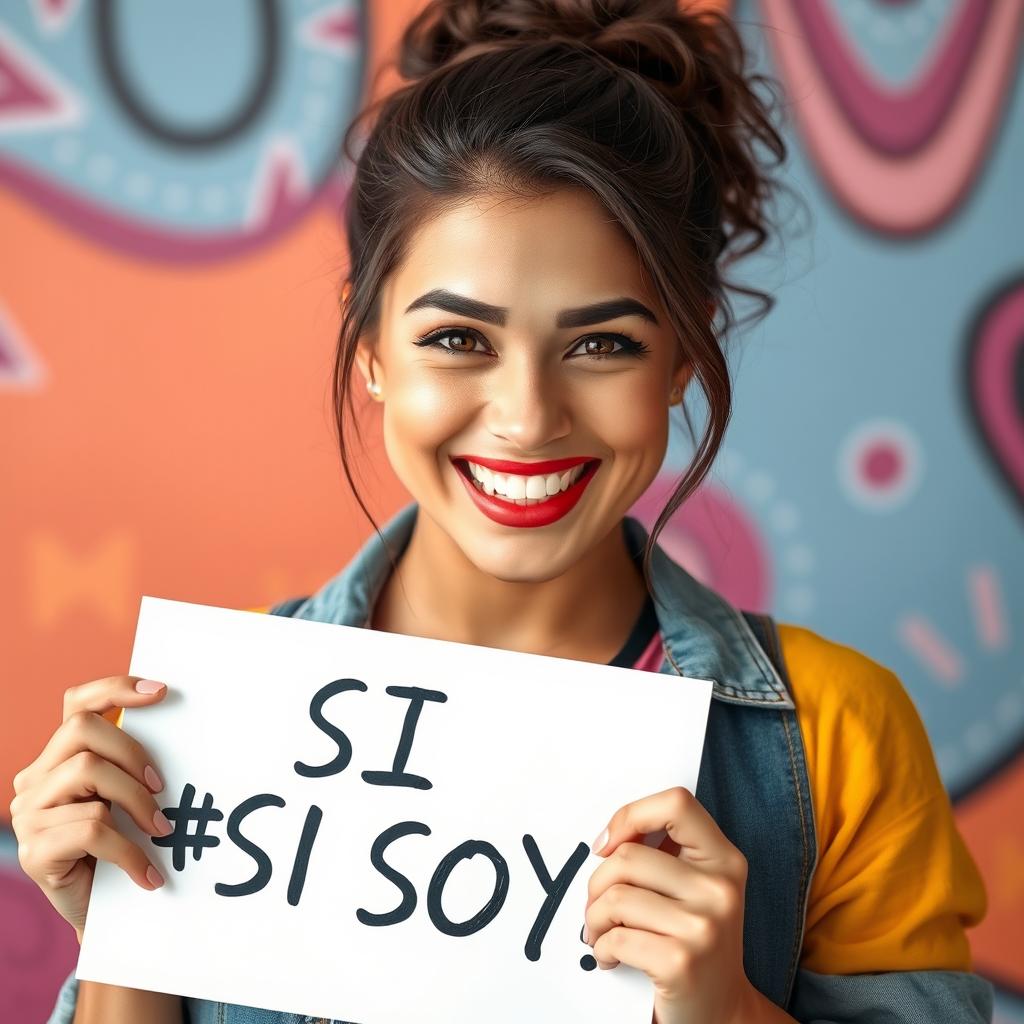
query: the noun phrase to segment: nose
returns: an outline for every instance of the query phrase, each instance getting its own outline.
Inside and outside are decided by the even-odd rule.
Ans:
[[[568,435],[573,427],[568,395],[557,372],[531,359],[511,360],[490,376],[486,408],[486,427],[492,435],[503,440],[524,454],[543,453],[556,441]]]

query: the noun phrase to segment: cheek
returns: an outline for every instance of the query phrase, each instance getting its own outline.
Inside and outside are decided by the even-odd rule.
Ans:
[[[644,461],[660,464],[668,438],[668,403],[662,378],[658,375],[636,374],[615,381],[615,386],[604,389],[595,389],[584,397],[584,404],[581,410],[590,430],[619,458],[642,457]]]
[[[461,430],[471,415],[472,402],[453,375],[407,373],[398,378],[389,377],[383,412],[383,429],[386,452],[397,474],[410,489],[419,475],[435,473],[438,459],[437,451]]]

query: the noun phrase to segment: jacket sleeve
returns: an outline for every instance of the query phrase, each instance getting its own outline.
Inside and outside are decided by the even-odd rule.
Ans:
[[[72,1024],[76,1010],[78,983],[73,969],[60,988],[55,1005],[45,1024]]]
[[[988,981],[967,971],[937,970],[894,971],[874,974],[843,975],[822,974],[799,969],[788,1011],[800,1024],[922,1024],[991,1024],[993,1009],[993,989]]]

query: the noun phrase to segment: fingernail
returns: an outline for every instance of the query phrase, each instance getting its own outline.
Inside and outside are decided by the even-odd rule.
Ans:
[[[589,934],[588,929],[586,923],[584,923],[582,933],[582,941],[586,944],[590,944],[589,938]]]
[[[159,792],[164,788],[163,783],[159,775],[151,765],[146,765],[144,772],[144,778],[149,788],[155,793]]]
[[[149,679],[139,679],[135,685],[136,692],[146,694],[153,694],[158,692],[165,687],[164,683],[159,682]]]
[[[164,883],[164,879],[156,869],[151,865],[147,868],[146,877],[154,889],[161,887]]]
[[[172,830],[170,823],[164,814],[161,810],[157,810],[153,819],[154,823],[159,835],[168,835]]]
[[[592,850],[596,855],[607,844],[609,837],[609,832],[607,828],[605,828],[599,837],[593,843]]]
[[[614,968],[618,966],[619,961],[609,962],[604,962],[597,960],[598,966],[601,970],[609,970]]]

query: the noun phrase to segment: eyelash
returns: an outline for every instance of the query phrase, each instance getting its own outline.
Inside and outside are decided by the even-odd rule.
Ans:
[[[648,346],[624,332],[604,332],[585,336],[576,345],[582,344],[594,338],[608,339],[618,342],[624,346],[617,351],[608,353],[585,353],[583,357],[594,360],[600,360],[622,356],[643,357],[649,350]],[[440,338],[450,336],[473,336],[479,338],[478,332],[473,329],[463,328],[442,328],[418,337],[413,343],[418,346],[437,348],[452,356],[477,355],[481,352],[463,352],[451,349],[439,343]]]

